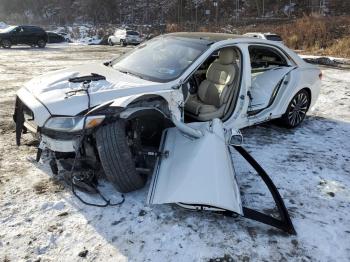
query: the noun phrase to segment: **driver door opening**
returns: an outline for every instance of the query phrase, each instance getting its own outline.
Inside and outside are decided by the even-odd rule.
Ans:
[[[216,118],[223,119],[228,113],[232,113],[239,93],[239,85],[241,77],[241,66],[242,56],[237,47],[226,47],[218,50],[211,54],[187,80],[183,87],[185,111],[185,122],[199,122],[208,121]]]

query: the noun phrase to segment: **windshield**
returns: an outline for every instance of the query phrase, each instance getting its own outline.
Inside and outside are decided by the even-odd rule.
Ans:
[[[168,82],[177,78],[208,48],[208,42],[204,40],[198,40],[175,37],[159,37],[142,44],[137,48],[112,62],[112,67],[124,73],[132,74],[151,81],[162,82]]]
[[[4,29],[1,29],[0,32],[3,33],[9,33],[10,32],[18,26],[10,26]]]
[[[138,32],[132,31],[127,31],[126,34],[129,35],[133,35],[137,36],[140,34]]]

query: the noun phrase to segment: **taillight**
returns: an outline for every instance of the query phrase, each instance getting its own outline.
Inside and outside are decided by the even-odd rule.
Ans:
[[[322,70],[319,74],[319,79],[322,80],[323,76]]]

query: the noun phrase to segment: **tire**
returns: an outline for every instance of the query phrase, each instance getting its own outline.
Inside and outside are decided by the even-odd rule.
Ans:
[[[108,43],[110,46],[114,46],[114,42],[113,44],[112,39],[111,41],[109,38]]]
[[[120,40],[120,46],[126,47],[124,46],[126,46],[126,44],[124,40]]]
[[[12,44],[10,40],[5,39],[5,41],[4,39],[1,43],[2,47],[7,49],[11,48]]]
[[[39,40],[38,40],[37,44],[39,48],[45,48],[46,44],[46,41],[41,39]]]
[[[283,116],[282,115],[281,120],[282,124],[288,128],[294,128],[301,124],[305,117],[310,105],[311,99],[309,92],[304,89],[302,89],[294,96],[288,106],[287,110]]]
[[[127,142],[125,130],[125,122],[119,121],[100,127],[96,133],[96,143],[101,163],[107,178],[119,192],[126,193],[142,188],[146,182],[146,177],[141,176],[136,170],[134,160]]]

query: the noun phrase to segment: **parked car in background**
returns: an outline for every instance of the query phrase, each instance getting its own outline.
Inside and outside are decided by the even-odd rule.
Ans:
[[[251,32],[244,34],[244,36],[253,37],[257,38],[262,39],[283,43],[282,37],[278,35],[273,33],[264,33],[254,32]]]
[[[10,26],[0,31],[0,43],[3,48],[11,48],[12,45],[18,45],[20,44],[29,45],[33,47],[37,46],[43,49],[48,41],[48,36],[46,32],[42,28],[35,26],[30,26],[22,25],[20,26]]]
[[[113,35],[109,36],[108,41],[109,45],[111,45],[120,44],[121,46],[132,45],[137,45],[141,43],[141,38],[139,32],[131,30],[123,29],[117,29],[114,33]]]
[[[69,42],[68,38],[64,36],[61,34],[53,32],[48,31],[47,33],[48,37],[48,43],[58,43]]]

